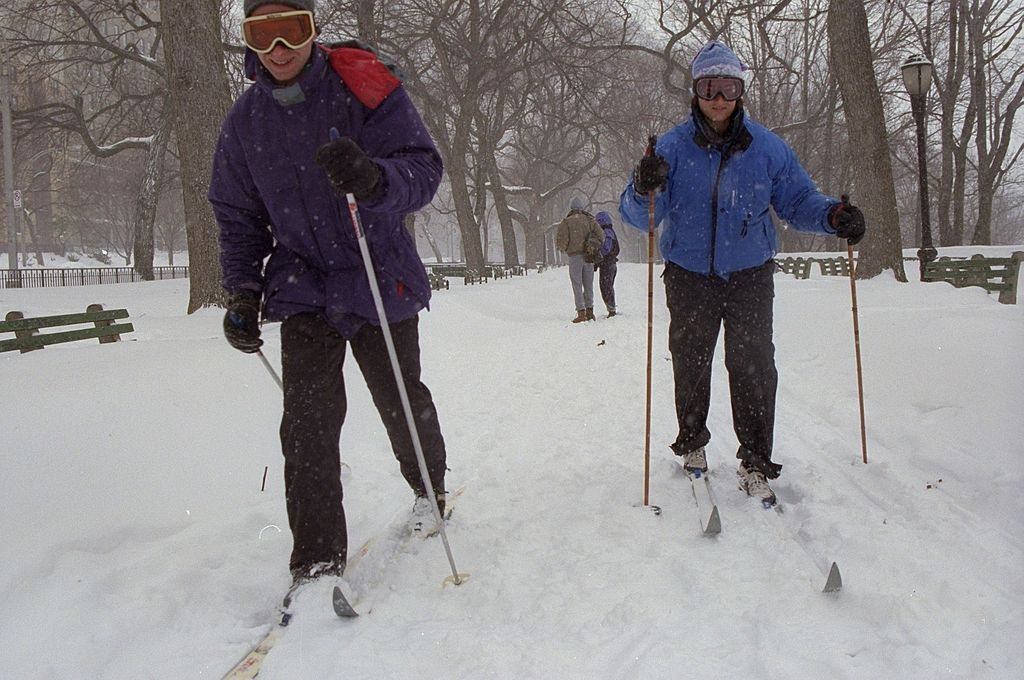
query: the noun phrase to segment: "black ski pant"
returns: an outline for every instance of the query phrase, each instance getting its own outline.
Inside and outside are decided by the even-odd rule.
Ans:
[[[347,407],[343,367],[346,351],[349,344],[381,418],[404,477],[415,493],[426,494],[381,328],[366,323],[350,341],[345,339],[318,314],[305,313],[290,317],[281,325],[282,367],[284,390],[284,411],[280,429],[285,466],[285,491],[289,522],[294,541],[290,564],[293,574],[300,574],[316,565],[325,565],[328,570],[343,571],[347,555],[347,536],[341,479],[339,438]],[[447,456],[432,395],[420,379],[421,372],[417,316],[391,325],[391,332],[434,491],[443,491]]]
[[[605,305],[609,313],[616,311],[614,288],[614,283],[617,272],[617,262],[609,262],[600,264],[599,273],[599,285],[602,298]]]
[[[777,385],[778,377],[774,359],[773,329],[774,261],[769,261],[763,265],[732,273],[728,281],[717,276],[694,273],[669,262],[664,273],[667,305],[670,313],[669,347],[673,363],[676,408],[679,431],[672,448],[679,456],[707,445],[711,437],[707,424],[710,401],[712,362],[720,327],[724,326],[725,363],[728,373],[734,430],[740,445],[737,457],[774,479],[781,467],[771,462]]]

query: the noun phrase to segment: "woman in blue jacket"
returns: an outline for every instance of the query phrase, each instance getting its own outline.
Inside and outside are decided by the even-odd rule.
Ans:
[[[664,277],[670,318],[669,347],[672,354],[679,435],[671,446],[687,471],[699,475],[707,470],[705,447],[711,439],[706,424],[710,401],[711,365],[720,327],[725,327],[725,360],[728,371],[734,427],[740,446],[737,454],[741,489],[770,506],[776,498],[767,480],[777,478],[782,466],[771,461],[777,379],[772,338],[774,256],[778,247],[770,209],[797,230],[841,236],[856,244],[865,233],[864,217],[858,208],[820,193],[787,144],[778,136],[746,117],[742,104],[746,67],[725,44],[712,40],[699,51],[691,65],[694,94],[689,118],[660,137],[653,154],[643,157],[620,199],[620,213],[625,222],[646,231],[649,227],[649,200],[655,198],[655,224],[665,222],[659,246],[666,263]]]

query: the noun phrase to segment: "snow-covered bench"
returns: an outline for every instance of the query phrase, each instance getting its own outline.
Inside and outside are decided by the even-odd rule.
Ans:
[[[787,257],[785,258],[777,258],[774,260],[779,270],[787,274],[791,274],[798,279],[808,279],[810,272],[812,259],[800,257]]]
[[[101,304],[90,304],[84,313],[28,318],[19,311],[8,312],[4,321],[0,322],[0,333],[14,333],[14,339],[0,340],[0,352],[19,350],[23,353],[42,348],[48,345],[94,338],[98,339],[101,344],[120,341],[120,334],[135,331],[131,323],[114,323],[115,320],[128,318],[127,309],[104,310]],[[45,333],[39,333],[40,329],[56,328],[93,323],[91,327]]]
[[[943,257],[927,263],[925,267],[923,280],[928,282],[945,281],[957,287],[976,286],[985,288],[988,292],[999,292],[998,302],[1005,304],[1016,304],[1018,277],[1020,264],[1024,259],[1024,252],[1016,251],[1008,258],[991,258],[977,254],[966,260]]]

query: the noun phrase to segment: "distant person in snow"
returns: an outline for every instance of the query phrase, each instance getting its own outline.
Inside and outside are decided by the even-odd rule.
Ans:
[[[245,74],[256,82],[240,96],[224,120],[216,152],[209,198],[219,224],[223,285],[230,297],[223,330],[230,345],[243,352],[254,353],[261,347],[259,318],[279,322],[284,396],[280,434],[285,464],[285,494],[294,543],[289,565],[295,581],[344,573],[347,556],[347,533],[341,481],[339,439],[347,404],[342,365],[350,348],[380,414],[404,478],[415,494],[413,528],[433,517],[345,198],[354,193],[368,244],[434,491],[444,512],[446,452],[432,395],[421,381],[418,313],[427,307],[432,291],[412,237],[403,225],[403,216],[429,204],[442,178],[442,161],[428,132],[397,76],[370,51],[355,43],[328,46],[315,42],[314,0],[244,0]]]
[[[782,466],[772,461],[777,375],[772,337],[774,256],[778,246],[770,208],[797,230],[840,236],[855,245],[865,234],[865,220],[859,208],[820,193],[790,148],[780,137],[746,117],[742,102],[747,68],[725,44],[712,40],[699,51],[690,66],[694,93],[688,118],[659,138],[653,154],[642,157],[619,202],[622,219],[641,230],[649,229],[649,197],[655,197],[655,224],[665,223],[659,246],[666,263],[663,275],[670,318],[669,345],[673,363],[678,435],[671,447],[689,472],[702,473],[707,470],[705,448],[711,436],[707,427],[713,355],[720,327],[725,327],[725,360],[729,375],[734,428],[740,444],[737,455],[741,488],[770,506],[776,498],[767,480],[777,478]]]
[[[556,247],[567,255],[570,280],[573,291],[576,314],[573,323],[595,320],[593,309],[593,288],[594,264],[600,257],[600,248],[604,238],[603,232],[592,215],[585,209],[586,205],[582,198],[576,197],[571,199],[569,212],[556,228]]]
[[[604,237],[600,251],[601,257],[595,265],[595,269],[598,273],[599,285],[601,295],[606,307],[608,319],[616,315],[616,309],[614,289],[614,283],[617,272],[617,258],[620,251],[618,239],[613,227],[611,214],[601,210],[595,217],[596,222],[603,229]]]

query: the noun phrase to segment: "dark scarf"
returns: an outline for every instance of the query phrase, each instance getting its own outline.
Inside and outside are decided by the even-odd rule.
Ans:
[[[744,123],[745,115],[742,100],[739,101],[735,110],[730,119],[729,124],[724,134],[719,134],[712,126],[710,122],[701,111],[696,96],[691,100],[691,114],[695,124],[694,141],[703,148],[712,147],[717,148],[727,155],[737,151],[745,150],[752,143],[752,138]]]

